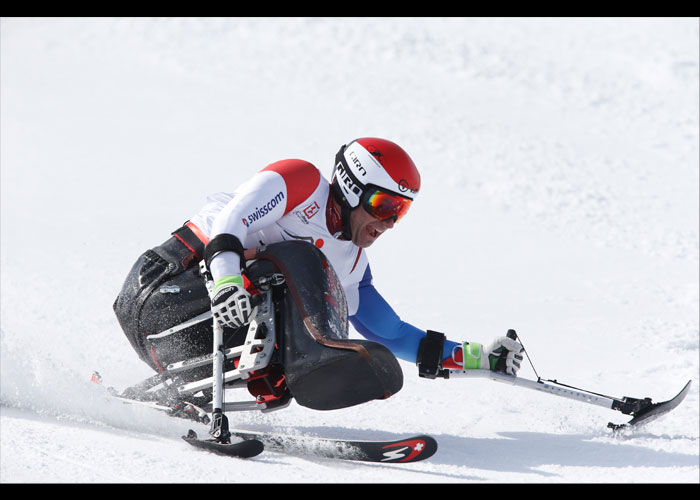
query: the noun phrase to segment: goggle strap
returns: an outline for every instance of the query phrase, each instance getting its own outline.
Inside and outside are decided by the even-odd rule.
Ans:
[[[360,191],[355,193],[362,204],[362,197],[365,191],[365,185],[359,181],[347,164],[344,155],[344,151],[348,145],[343,145],[336,155],[334,169],[334,176],[337,177],[338,164],[342,167],[343,171],[350,179],[353,185]],[[343,200],[349,207],[349,203],[341,188],[339,191],[343,194]],[[340,187],[342,180],[337,178],[336,181]]]

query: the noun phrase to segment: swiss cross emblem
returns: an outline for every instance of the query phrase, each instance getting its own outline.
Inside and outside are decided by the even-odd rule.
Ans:
[[[305,216],[309,219],[313,217],[320,209],[320,205],[316,202],[314,202],[309,205],[303,209],[303,212]]]

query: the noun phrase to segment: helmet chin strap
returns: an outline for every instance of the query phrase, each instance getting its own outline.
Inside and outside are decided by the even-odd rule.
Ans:
[[[350,221],[350,214],[351,210],[350,205],[342,191],[338,183],[337,179],[334,174],[331,183],[331,189],[334,201],[340,208],[340,215],[342,230],[341,235],[344,240],[352,240],[351,226]],[[347,145],[342,145],[336,156],[335,160],[337,165],[338,163],[345,164],[343,157],[343,153]],[[350,173],[345,165],[346,172]]]
[[[351,225],[350,221],[351,217],[351,209],[337,185],[331,184],[331,199],[329,202],[333,203],[332,209],[334,213],[334,217],[340,220],[340,232],[342,239],[348,240],[352,240]],[[336,223],[334,227],[338,227]]]
[[[345,240],[352,240],[351,226],[350,221],[350,215],[351,209],[346,205],[341,205],[341,213],[342,231],[342,235]]]

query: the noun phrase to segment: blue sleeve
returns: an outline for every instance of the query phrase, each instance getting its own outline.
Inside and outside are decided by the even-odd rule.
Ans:
[[[420,341],[426,336],[426,332],[408,323],[404,322],[400,318],[374,287],[372,283],[372,277],[369,264],[362,280],[359,284],[359,302],[357,312],[348,318],[357,331],[369,340],[381,343],[391,350],[394,355],[401,359],[415,363]],[[453,348],[457,343],[446,340],[443,351],[443,359],[450,356]]]

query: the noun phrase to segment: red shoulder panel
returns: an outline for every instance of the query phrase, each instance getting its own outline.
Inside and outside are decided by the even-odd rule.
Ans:
[[[285,214],[289,212],[300,204],[310,196],[317,188],[321,179],[320,171],[312,164],[304,160],[292,159],[288,159],[272,163],[261,171],[273,171],[281,175],[286,185],[287,193],[287,201],[285,210]]]

